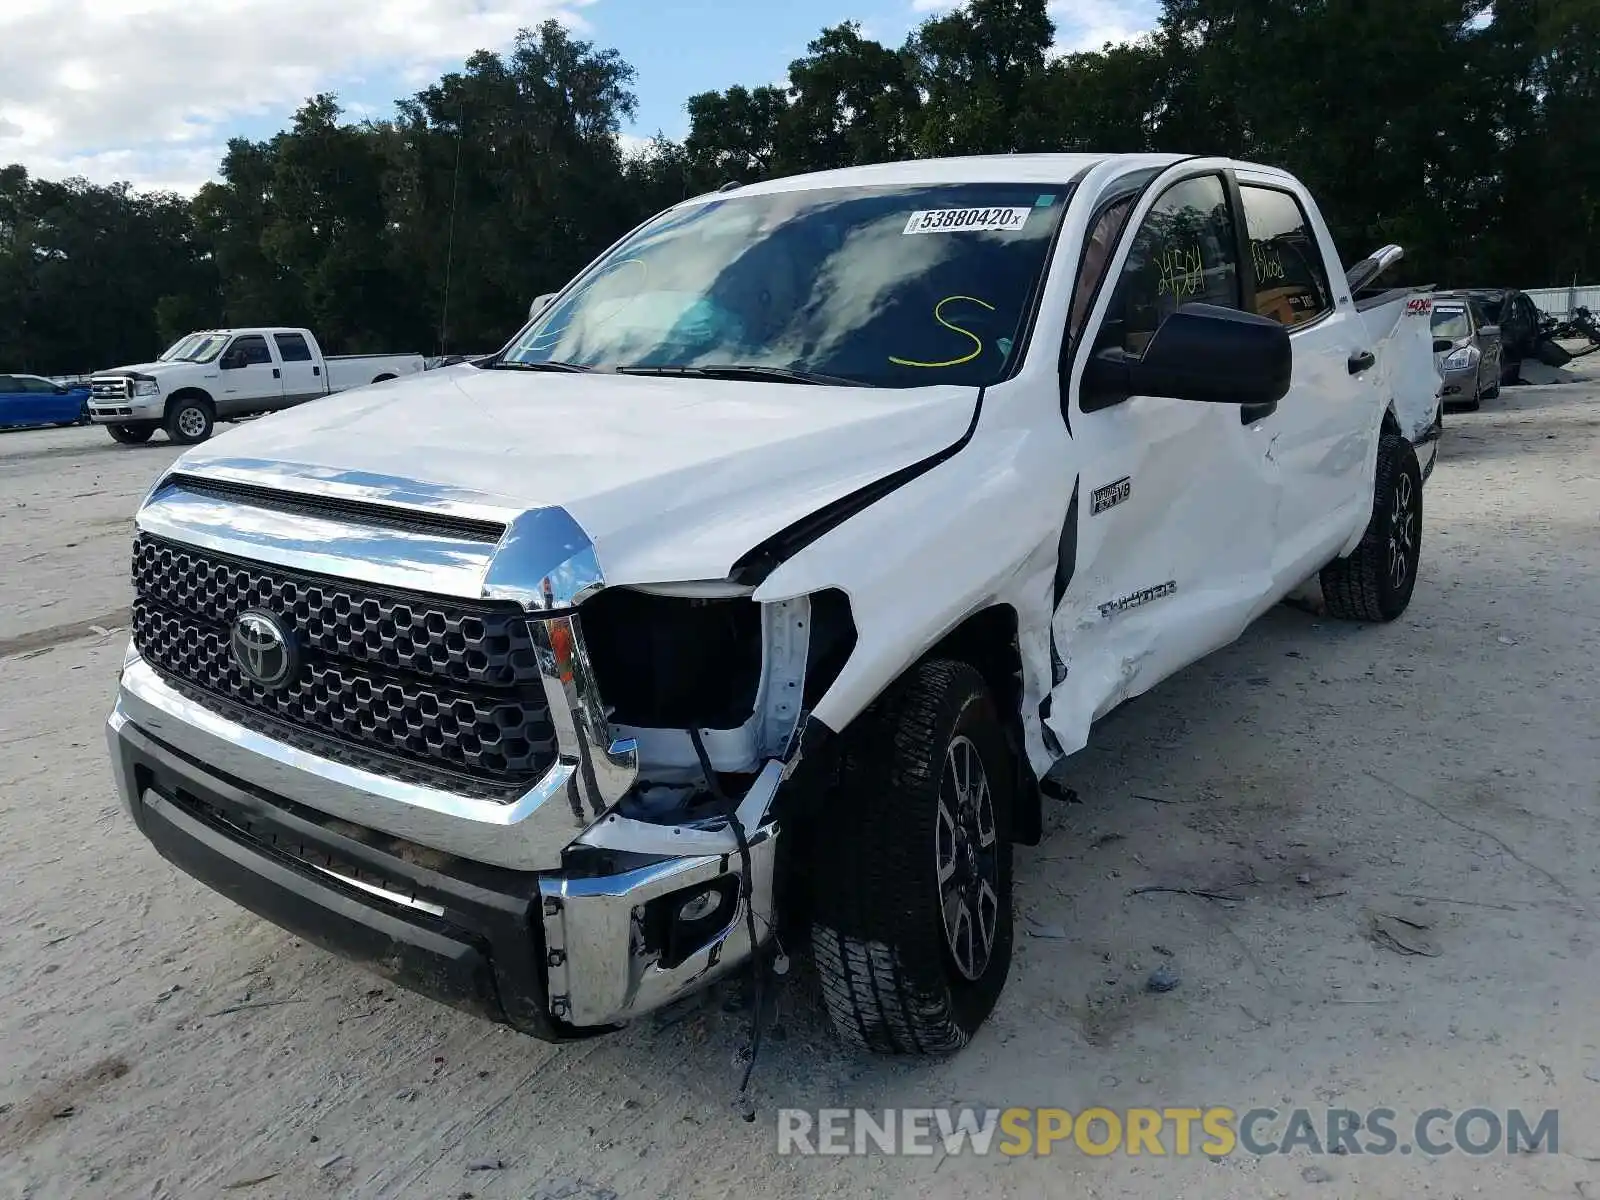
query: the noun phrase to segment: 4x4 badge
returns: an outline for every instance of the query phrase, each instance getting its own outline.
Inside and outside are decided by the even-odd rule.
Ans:
[[[1128,499],[1131,492],[1131,477],[1124,477],[1092,491],[1092,515],[1096,515]]]

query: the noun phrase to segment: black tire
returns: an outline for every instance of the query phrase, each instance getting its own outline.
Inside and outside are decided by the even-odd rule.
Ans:
[[[1482,393],[1482,399],[1486,399],[1490,400],[1497,399],[1501,393],[1501,384],[1498,381],[1494,386]]]
[[[165,422],[165,429],[172,442],[183,445],[197,444],[208,439],[213,432],[215,419],[210,402],[197,398],[187,397],[174,400],[169,406]]]
[[[1420,558],[1423,511],[1421,474],[1413,447],[1403,437],[1388,432],[1380,437],[1372,517],[1356,551],[1323,567],[1319,578],[1329,614],[1342,619],[1376,622],[1392,621],[1406,610],[1414,589]]]
[[[1503,361],[1501,366],[1500,381],[1502,385],[1517,385],[1520,374],[1521,359],[1513,361]]]
[[[146,425],[108,425],[107,429],[113,440],[119,443],[128,445],[143,444],[149,441],[155,431],[155,427]]]
[[[1011,825],[1017,773],[1000,719],[981,675],[966,663],[935,659],[921,664],[857,721],[843,750],[839,785],[823,803],[819,827],[827,830],[826,861],[812,867],[812,947],[827,1012],[841,1039],[860,1048],[889,1053],[931,1055],[951,1053],[965,1046],[992,1010],[1008,973],[1013,938]],[[982,846],[981,789],[971,812],[962,806],[957,771],[948,765],[978,762],[988,783],[990,845]],[[951,876],[945,887],[969,899],[991,893],[975,910],[958,903],[969,936],[947,935],[940,860],[947,852]],[[985,911],[992,912],[986,955],[981,942]],[[966,947],[959,958],[953,943]]]

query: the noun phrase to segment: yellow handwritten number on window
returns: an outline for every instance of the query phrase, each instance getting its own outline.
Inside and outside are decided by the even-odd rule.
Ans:
[[[954,324],[944,318],[941,312],[947,304],[964,299],[994,312],[995,306],[975,297],[957,295],[945,297],[934,306],[934,319],[942,326],[971,340],[975,348],[964,356],[944,361],[934,362],[915,361],[890,355],[888,361],[901,366],[923,368],[946,368],[964,364],[977,358],[984,351],[984,343],[979,337],[970,331]]]

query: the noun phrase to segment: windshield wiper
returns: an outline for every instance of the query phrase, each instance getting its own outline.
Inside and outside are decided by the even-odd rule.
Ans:
[[[527,362],[504,359],[497,360],[484,364],[484,369],[496,369],[561,372],[566,373],[591,371],[590,367],[578,364],[556,360],[531,361]]]
[[[745,379],[811,385],[860,387],[865,385],[859,381],[816,372],[756,364],[710,364],[698,366],[620,366],[614,369],[619,373],[630,374],[694,377],[698,378]]]

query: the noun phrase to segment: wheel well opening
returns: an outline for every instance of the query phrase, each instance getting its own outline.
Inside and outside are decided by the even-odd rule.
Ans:
[[[213,401],[209,394],[199,388],[184,388],[174,393],[167,399],[165,407],[166,414],[170,415],[175,405],[182,401],[189,400],[195,400],[208,406],[213,406]]]
[[[1027,757],[1022,721],[1023,674],[1018,615],[1010,605],[997,604],[974,613],[943,637],[928,653],[927,658],[947,658],[966,662],[982,675],[1004,724],[1016,771],[1017,787],[1012,840],[1031,845],[1039,842],[1042,817],[1038,784]]]
[[[1381,425],[1381,433],[1399,435],[1403,436],[1403,432],[1394,411],[1393,406],[1386,408]]]

